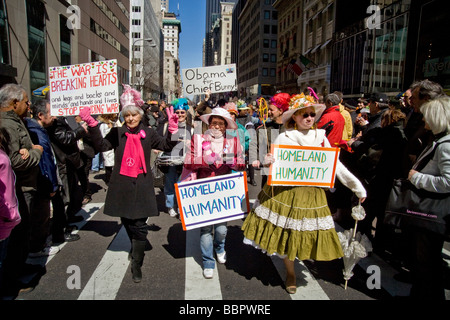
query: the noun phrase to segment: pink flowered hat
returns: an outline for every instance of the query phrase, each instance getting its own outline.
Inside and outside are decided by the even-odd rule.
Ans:
[[[141,107],[146,103],[142,100],[140,92],[130,87],[132,86],[125,84],[122,86],[124,87],[124,91],[120,99],[121,104],[123,109],[124,108],[131,105],[133,105],[139,107]]]

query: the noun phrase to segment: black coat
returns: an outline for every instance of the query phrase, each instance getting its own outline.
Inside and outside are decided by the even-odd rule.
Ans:
[[[109,134],[103,139],[99,127],[89,128],[90,135],[96,152],[102,152],[115,149],[115,164],[111,177],[105,202],[104,213],[110,216],[119,217],[136,220],[159,215],[154,188],[153,177],[151,170],[150,160],[152,149],[167,151],[171,151],[178,141],[172,142],[170,133],[166,139],[157,134],[155,130],[147,127],[141,123],[137,132],[144,130],[146,134],[146,138],[141,140],[145,158],[147,170],[147,174],[141,174],[136,178],[121,175],[120,170],[127,140],[126,133],[130,131],[126,127],[112,128]]]

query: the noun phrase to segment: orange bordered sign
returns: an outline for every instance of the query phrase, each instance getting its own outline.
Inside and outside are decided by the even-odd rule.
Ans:
[[[271,152],[276,161],[271,165],[268,180],[268,184],[272,186],[308,186],[333,188],[335,183],[337,160],[338,162],[340,150],[336,148],[308,147],[302,146],[272,145]]]
[[[176,193],[182,224],[185,231],[219,223],[241,219],[248,213],[250,208],[248,195],[247,176],[246,172],[238,172],[232,174],[178,183],[175,186]]]

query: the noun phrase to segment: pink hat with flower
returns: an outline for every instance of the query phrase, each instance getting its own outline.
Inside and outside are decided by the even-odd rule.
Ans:
[[[124,91],[121,97],[120,96],[120,100],[122,107],[123,108],[124,108],[128,106],[133,105],[137,107],[141,107],[146,103],[142,100],[141,95],[141,93],[131,87],[130,85],[124,84],[123,87],[124,87]]]

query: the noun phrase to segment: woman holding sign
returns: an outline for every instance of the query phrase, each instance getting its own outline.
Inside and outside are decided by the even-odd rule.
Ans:
[[[321,261],[329,261],[343,257],[343,253],[327,201],[324,189],[319,187],[301,186],[271,186],[267,184],[260,193],[258,197],[259,205],[250,212],[245,221],[242,228],[245,237],[244,243],[249,244],[261,249],[269,255],[277,255],[283,258],[287,272],[285,287],[288,293],[292,294],[296,293],[296,277],[294,269],[294,263],[295,259],[303,260],[310,259]],[[286,130],[274,141],[274,145],[293,146],[323,147],[330,148],[330,144],[326,137],[324,130],[312,129],[316,121],[325,110],[325,106],[316,104],[313,98],[302,94],[292,97],[288,111],[284,112],[282,118]],[[367,193],[362,185],[338,160],[336,169],[337,177],[344,185],[348,187],[364,202]],[[269,166],[276,161],[274,157],[270,152],[265,158],[264,166]]]
[[[144,112],[142,108],[143,102],[140,98],[140,93],[125,85],[125,91],[121,98],[122,112],[125,122],[124,127],[114,127],[103,139],[97,121],[91,117],[89,108],[84,108],[80,115],[82,119],[88,126],[94,147],[97,152],[103,152],[115,149],[115,165],[111,177],[105,202],[104,213],[111,216],[120,217],[132,244],[131,255],[131,269],[134,282],[139,283],[142,278],[141,268],[143,263],[145,249],[147,245],[148,226],[146,223],[149,217],[159,215],[154,191],[153,176],[150,170],[150,160],[152,149],[156,149],[164,151],[171,151],[178,141],[171,142],[171,134],[175,134],[178,130],[178,118],[173,112],[173,108],[167,111],[169,122],[168,130],[170,134],[165,138],[161,137],[154,129],[149,128],[142,123]]]
[[[211,114],[202,115],[200,119],[208,125],[208,130],[202,135],[194,135],[190,151],[186,157],[184,166],[186,170],[190,170],[199,179],[230,174],[234,171],[244,171],[246,166],[243,154],[243,148],[240,143],[238,137],[230,137],[226,136],[226,130],[237,130],[238,127],[231,117],[228,111],[219,107],[212,110]],[[214,251],[216,252],[218,263],[226,263],[225,241],[227,230],[226,222],[200,228],[200,243],[202,255],[203,267],[203,276],[210,280],[213,276],[215,266]]]

